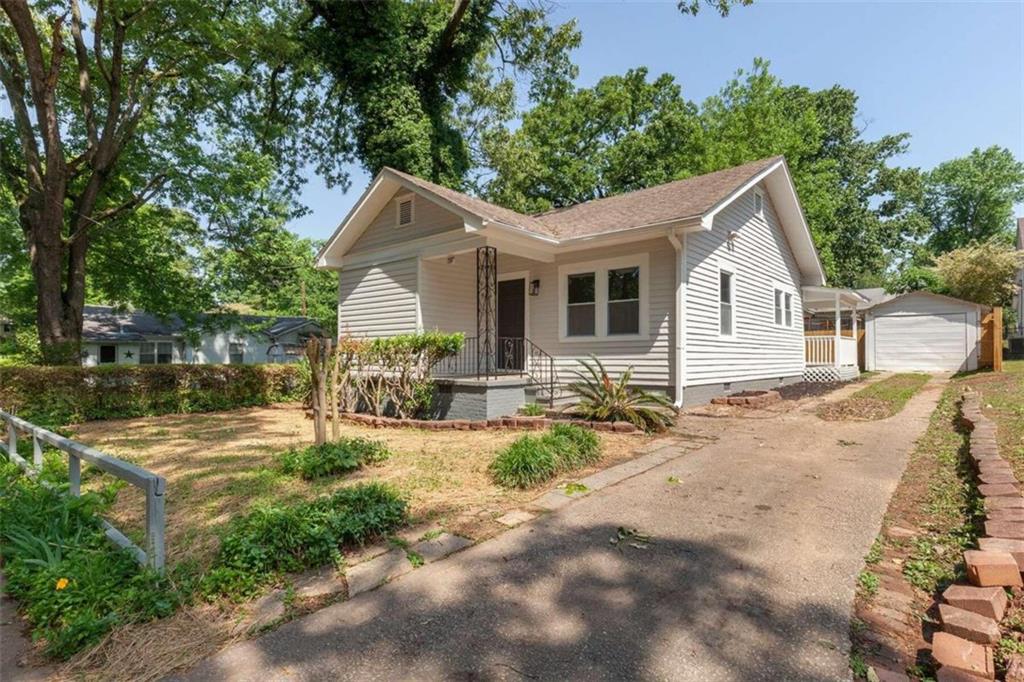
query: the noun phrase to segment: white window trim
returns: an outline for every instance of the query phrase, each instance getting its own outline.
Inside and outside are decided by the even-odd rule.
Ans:
[[[415,199],[416,195],[413,193],[409,193],[395,197],[394,201],[395,205],[395,224],[396,228],[407,228],[414,225],[416,220],[416,203]],[[406,201],[410,201],[410,222],[403,224],[401,222],[401,204]]]
[[[558,337],[560,342],[571,343],[611,342],[649,339],[649,305],[650,301],[649,286],[649,253],[640,253],[616,258],[579,262],[558,266],[558,318],[559,324]],[[607,334],[608,289],[608,270],[639,267],[639,283],[640,293],[638,334]],[[586,336],[567,336],[568,275],[590,273],[595,273],[595,334]]]
[[[754,189],[754,214],[756,217],[763,218],[765,217],[765,193],[760,189]],[[757,205],[758,197],[760,200],[760,210],[758,210]]]
[[[775,281],[772,285],[770,306],[771,304],[771,320],[772,326],[782,329],[791,329],[795,327],[797,298],[794,288],[781,282]],[[781,305],[781,322],[775,322],[775,293],[780,292],[782,296]],[[786,324],[786,317],[785,298],[788,294],[790,298],[790,323]]]
[[[737,338],[738,318],[737,299],[736,292],[738,280],[737,268],[731,263],[718,261],[715,285],[715,305],[718,336],[722,339],[729,340]],[[730,302],[732,313],[731,331],[727,333],[722,333],[721,304],[721,276],[723,272],[731,275]]]

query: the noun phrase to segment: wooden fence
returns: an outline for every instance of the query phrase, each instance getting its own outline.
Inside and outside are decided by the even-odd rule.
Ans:
[[[1001,307],[997,306],[982,316],[979,361],[979,368],[990,367],[995,371],[1003,371],[1003,312]]]
[[[162,573],[165,566],[165,506],[166,481],[163,477],[37,426],[8,413],[0,410],[0,422],[6,423],[7,443],[0,443],[0,449],[29,476],[36,477],[41,469],[43,462],[43,443],[47,444],[67,454],[68,460],[69,493],[78,497],[81,493],[81,461],[84,460],[104,471],[141,489],[146,496],[146,523],[145,548],[140,548],[123,533],[105,520],[100,519],[109,540],[131,552],[140,564],[149,566]],[[18,434],[30,436],[32,445],[32,464],[18,453]]]

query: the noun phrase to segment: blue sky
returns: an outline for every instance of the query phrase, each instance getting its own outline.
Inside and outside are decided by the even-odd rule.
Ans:
[[[902,131],[911,133],[910,151],[900,160],[901,164],[929,168],[949,158],[965,155],[973,148],[997,144],[1011,149],[1018,159],[1024,159],[1024,2],[775,2],[757,0],[753,6],[737,8],[724,20],[706,9],[697,17],[682,16],[673,2],[563,2],[558,5],[556,20],[576,18],[583,33],[583,46],[573,56],[580,68],[579,84],[591,85],[604,75],[619,74],[632,67],[647,66],[653,76],[667,71],[675,76],[687,98],[699,101],[714,93],[740,68],[749,68],[756,56],[770,59],[772,72],[785,82],[820,89],[837,83],[858,92],[866,138]],[[288,226],[305,237],[327,238],[370,180],[360,168],[352,168],[352,187],[348,193],[327,189],[313,176],[300,198],[312,212]]]

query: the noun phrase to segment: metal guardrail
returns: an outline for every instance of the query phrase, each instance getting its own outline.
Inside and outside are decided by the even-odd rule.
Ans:
[[[138,562],[163,573],[165,566],[165,502],[166,482],[164,478],[139,467],[37,426],[4,411],[0,410],[0,421],[6,423],[7,443],[0,443],[0,450],[30,476],[37,476],[43,464],[42,444],[46,443],[66,453],[68,457],[69,493],[79,497],[81,493],[81,460],[85,461],[110,474],[142,490],[146,497],[146,521],[145,548],[140,548],[123,533],[103,518],[101,522],[109,540],[132,553]],[[18,453],[18,433],[30,436],[32,444],[32,464]]]

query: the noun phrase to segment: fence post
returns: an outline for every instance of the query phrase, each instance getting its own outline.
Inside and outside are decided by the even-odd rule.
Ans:
[[[69,493],[74,496],[80,496],[81,480],[81,459],[72,453],[68,453],[69,457],[68,467],[69,481]]]
[[[165,551],[164,542],[165,520],[164,495],[165,491],[165,481],[162,477],[158,477],[147,485],[146,513],[146,550],[147,562],[151,568],[162,574],[165,566]]]
[[[13,461],[17,454],[17,433],[13,423],[14,422],[8,421],[7,425],[8,431],[8,455]]]
[[[34,430],[32,434],[33,456],[33,464],[37,471],[41,471],[43,464],[43,456],[41,444]]]

